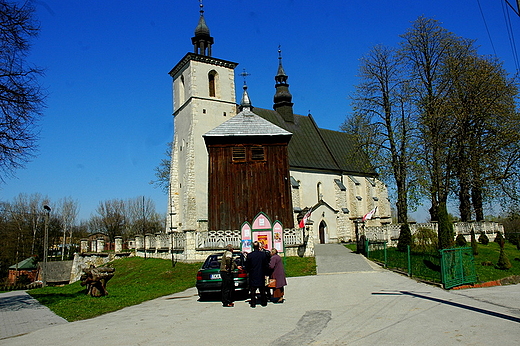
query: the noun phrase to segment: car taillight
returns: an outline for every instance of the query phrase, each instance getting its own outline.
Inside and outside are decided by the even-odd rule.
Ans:
[[[197,276],[197,280],[199,280],[197,281],[202,280],[202,275],[201,271],[198,271]]]
[[[246,278],[247,276],[247,272],[245,270],[241,269],[239,269],[238,272],[238,278]]]

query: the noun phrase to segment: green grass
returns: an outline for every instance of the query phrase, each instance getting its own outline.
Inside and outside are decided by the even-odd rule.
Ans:
[[[475,256],[475,268],[477,276],[477,280],[479,283],[504,279],[511,276],[520,276],[520,251],[516,249],[516,246],[506,242],[504,249],[512,265],[512,268],[505,270],[495,268],[499,258],[500,246],[494,242],[490,242],[488,245],[478,244],[478,255]],[[440,265],[440,261],[435,254],[432,255],[414,252],[412,251],[411,255],[412,267],[412,275],[417,278],[435,282],[440,282],[440,271],[431,266],[427,267],[424,262],[425,260],[436,266]],[[395,247],[387,247],[387,258],[389,268],[398,269],[407,272],[407,257],[406,253],[398,252]],[[384,250],[370,251],[370,258],[380,261],[384,261]],[[494,265],[482,265],[482,263],[491,263]]]
[[[285,261],[285,267],[286,276],[289,277],[316,275],[316,262],[314,257],[287,257]]]
[[[357,244],[355,243],[348,243],[344,244],[344,246],[354,252],[358,251],[357,250]]]
[[[484,282],[498,280],[515,275],[520,275],[520,250],[517,250],[515,245],[508,243],[504,244],[504,250],[512,265],[512,269],[504,270],[497,269],[492,266],[483,266],[481,262],[491,262],[496,265],[499,259],[500,247],[496,242],[491,242],[487,245],[478,244],[478,255],[475,256],[475,264],[477,275],[479,282]],[[518,257],[518,261],[514,259]]]
[[[114,277],[107,284],[108,296],[100,297],[91,297],[86,294],[86,289],[78,282],[61,287],[48,287],[31,290],[28,293],[57,314],[69,321],[87,319],[120,309],[162,296],[179,292],[194,286],[197,271],[200,267],[201,263],[177,263],[173,269],[170,261],[158,259],[146,259],[138,257],[132,257],[114,261],[110,264],[116,269]]]
[[[170,260],[146,259],[138,257],[131,257],[114,261],[109,265],[117,269],[114,276],[107,284],[108,296],[100,297],[91,297],[86,294],[86,289],[78,282],[61,287],[48,287],[30,290],[29,294],[60,316],[69,321],[81,320],[91,318],[129,306],[134,305],[163,296],[183,291],[188,288],[195,286],[197,272],[202,263],[187,264],[178,262],[173,269]],[[314,258],[287,257],[285,267],[287,276],[316,275],[316,266]]]

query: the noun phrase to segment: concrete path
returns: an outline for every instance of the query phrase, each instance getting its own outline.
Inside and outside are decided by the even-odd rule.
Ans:
[[[341,244],[316,244],[314,249],[315,253],[317,269],[317,274],[346,273],[379,270],[383,270],[378,266],[361,255],[354,253]]]
[[[24,291],[14,291],[0,294],[0,340],[10,337],[25,334],[40,329],[60,324],[68,323],[66,320],[56,315],[49,309],[41,304]]]
[[[223,308],[219,302],[199,302],[194,288],[91,319],[58,325],[38,330],[25,335],[1,340],[0,345],[93,345],[215,345],[224,343],[238,345],[447,345],[455,344],[466,345],[520,345],[520,285],[453,291],[447,291],[418,282],[404,276],[384,270],[362,269],[337,266],[341,273],[330,273],[324,261],[316,276],[288,278],[285,303],[251,309],[246,301],[238,301],[234,308]],[[359,255],[347,251],[342,253],[342,263],[359,262]],[[318,264],[323,259],[320,254],[321,250],[331,253],[340,248],[327,245],[318,251]]]

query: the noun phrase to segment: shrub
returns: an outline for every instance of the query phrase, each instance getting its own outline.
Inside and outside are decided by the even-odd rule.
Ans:
[[[424,228],[420,227],[415,233],[412,237],[412,245],[416,251],[424,252],[428,252],[435,251],[438,245],[438,240],[437,235],[435,231],[429,228]]]
[[[458,234],[456,238],[456,245],[462,247],[466,246],[467,242],[463,234]]]
[[[499,243],[497,244],[501,244],[504,240],[505,242],[505,240],[501,232],[499,231],[498,231],[494,240],[494,242]]]
[[[484,245],[488,245],[489,241],[489,239],[486,234],[482,231],[481,230],[480,235],[478,239],[479,242]]]
[[[397,247],[398,251],[404,252],[407,251],[407,246],[412,245],[412,237],[410,229],[408,223],[403,223],[400,228],[400,232]]]
[[[507,256],[504,250],[504,246],[505,242],[503,238],[499,243],[500,245],[500,252],[498,261],[496,267],[498,269],[505,270],[509,269],[513,266],[512,265]]]
[[[473,253],[474,256],[478,255],[478,245],[476,239],[475,233],[474,230],[471,230],[470,234],[471,236],[471,245]]]

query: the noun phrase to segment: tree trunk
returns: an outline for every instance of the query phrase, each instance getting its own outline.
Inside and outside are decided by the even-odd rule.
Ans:
[[[481,186],[477,187],[474,186],[471,191],[471,193],[473,208],[475,212],[475,217],[476,221],[484,221],[483,202],[482,189],[479,187]]]

